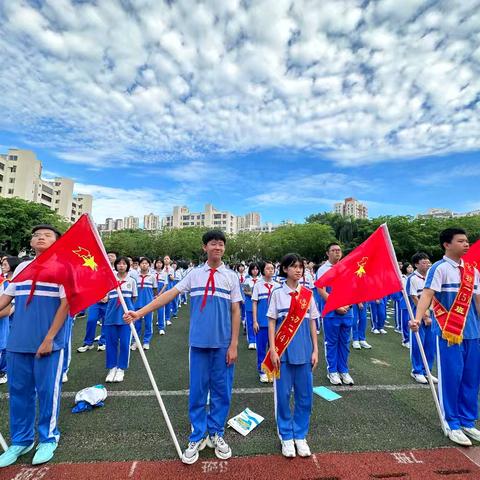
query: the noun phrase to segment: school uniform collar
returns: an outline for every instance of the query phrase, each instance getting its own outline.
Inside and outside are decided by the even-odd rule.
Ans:
[[[460,259],[460,263],[458,263],[455,261],[446,256],[443,256],[444,261],[445,261],[451,265],[456,268],[462,267],[464,266],[464,262],[463,259]]]
[[[329,268],[333,266],[333,264],[328,260],[323,264]]]
[[[295,291],[299,292],[301,285],[300,287],[300,283],[295,290],[289,287],[285,281],[282,285],[282,287],[287,295]]]
[[[414,274],[415,275],[423,280],[425,280],[425,277],[421,275],[418,271],[419,270],[416,270],[413,272]]]
[[[222,272],[226,270],[226,267],[224,263],[222,262],[216,269],[216,271]],[[208,272],[213,268],[209,266],[207,262],[206,261],[202,269],[206,272]]]

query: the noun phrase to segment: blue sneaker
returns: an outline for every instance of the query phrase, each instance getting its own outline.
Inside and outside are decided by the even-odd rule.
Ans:
[[[34,456],[32,461],[32,465],[36,465],[45,463],[51,460],[58,445],[56,442],[51,442],[47,443],[41,443],[37,446],[37,450]]]
[[[11,465],[17,461],[18,457],[27,453],[34,448],[34,443],[30,444],[32,445],[24,446],[13,445],[8,448],[7,451],[0,455],[0,468],[5,467]]]

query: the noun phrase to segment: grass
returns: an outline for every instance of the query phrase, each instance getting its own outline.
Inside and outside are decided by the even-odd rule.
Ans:
[[[450,442],[443,436],[429,389],[360,391],[354,388],[340,393],[342,398],[331,403],[315,396],[309,438],[313,451],[337,451],[352,452],[376,450],[399,450],[448,446]],[[60,446],[55,457],[55,462],[118,460],[154,460],[177,457],[155,397],[108,397],[105,407],[77,415],[72,414],[73,398],[62,398],[59,424],[62,434]],[[389,329],[388,334],[380,336],[368,335],[373,350],[352,351],[350,363],[352,375],[358,385],[411,385],[408,350],[400,346],[400,336]],[[188,389],[188,308],[182,307],[179,317],[167,331],[167,336],[155,335],[147,355],[160,390],[168,391]],[[231,416],[248,407],[265,417],[265,421],[245,438],[229,429],[226,437],[236,455],[279,453],[279,445],[274,418],[273,393],[260,394],[233,394]],[[85,387],[104,382],[106,376],[104,353],[94,350],[79,355],[75,349],[81,345],[85,329],[85,319],[79,319],[74,328],[72,361],[68,381],[63,387],[64,391],[75,392]],[[236,368],[234,388],[271,387],[259,384],[256,370],[256,352],[247,350],[246,338],[242,335],[239,350],[239,361]],[[190,429],[188,417],[188,396],[166,395],[163,399],[182,447],[187,443]],[[138,352],[132,352],[130,367],[122,384],[107,384],[107,390],[152,390]],[[319,335],[320,363],[314,374],[314,385],[327,385],[322,339]],[[8,438],[8,400],[0,399],[0,431]],[[6,386],[0,386],[0,394],[7,391]],[[21,459],[27,463],[31,458],[27,456]]]

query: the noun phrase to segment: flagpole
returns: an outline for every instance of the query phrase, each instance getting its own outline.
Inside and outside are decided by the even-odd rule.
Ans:
[[[444,435],[448,436],[447,428],[446,427],[444,417],[441,410],[436,390],[433,381],[432,376],[425,353],[419,332],[414,332],[415,336],[420,352],[425,370],[427,374],[427,377],[433,397],[436,408],[441,424]],[[407,306],[407,308],[411,321],[414,321],[415,319],[411,305],[404,287],[402,290],[403,297]],[[413,345],[410,345],[410,348],[413,348]]]
[[[8,446],[4,438],[0,432],[0,444],[4,451],[7,451],[8,447]]]
[[[179,458],[182,458],[182,452],[175,433],[164,404],[151,369],[136,330],[132,321],[130,324],[130,328],[136,343],[146,370],[162,412],[170,434],[176,449]],[[128,309],[120,287],[117,288],[118,297],[125,313],[128,313]]]

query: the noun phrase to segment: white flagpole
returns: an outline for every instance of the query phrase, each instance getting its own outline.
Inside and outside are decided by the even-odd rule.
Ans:
[[[436,408],[441,424],[444,435],[448,437],[448,432],[445,423],[444,417],[442,412],[440,406],[436,390],[433,381],[432,376],[427,360],[420,336],[418,331],[414,332],[414,333],[420,352],[425,370],[427,374],[427,377],[433,397]],[[402,292],[409,314],[410,319],[414,321],[415,319],[411,305],[404,287]],[[413,345],[410,345],[410,348],[413,348]]]
[[[136,343],[154,391],[172,439],[179,457],[180,459],[182,456],[182,452],[172,425],[155,380],[153,374],[137,333],[134,324],[130,322],[130,328]],[[129,312],[122,293],[120,287],[117,288],[118,297],[125,313]]]
[[[8,447],[8,446],[4,438],[0,432],[0,444],[4,451],[7,451]]]

